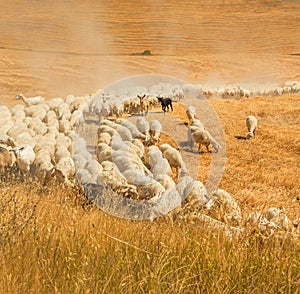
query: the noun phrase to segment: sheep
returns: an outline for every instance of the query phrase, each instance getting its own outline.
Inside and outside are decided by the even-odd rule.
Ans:
[[[14,141],[16,146],[20,146],[22,144],[26,144],[32,147],[33,148],[35,147],[36,143],[32,136],[27,132],[23,132],[16,136],[15,141]]]
[[[77,170],[82,169],[84,169],[87,162],[87,160],[82,154],[78,153],[76,154],[74,154],[73,157],[72,156],[75,165],[75,169]]]
[[[205,208],[208,209],[209,215],[213,216],[215,218],[220,220],[233,226],[239,226],[242,219],[241,214],[241,210],[238,204],[237,203],[229,193],[222,189],[216,189],[212,194],[210,200],[205,204]]]
[[[137,127],[140,132],[145,135],[147,139],[146,140],[147,142],[150,137],[150,132],[149,134],[150,128],[149,122],[143,117],[141,117],[137,119],[136,124]]]
[[[55,162],[59,162],[60,159],[64,157],[70,157],[71,155],[70,151],[68,150],[67,146],[63,145],[62,145],[57,146],[56,144],[55,156],[54,154],[55,158]]]
[[[196,110],[194,106],[188,106],[186,110],[186,114],[188,118],[189,121],[191,121],[195,119],[196,114]]]
[[[155,196],[160,196],[165,192],[165,188],[157,181],[154,179],[139,172],[140,171],[129,169],[131,170],[124,170],[123,174],[128,182],[129,183],[136,186],[138,188],[139,198],[140,199],[149,199]]]
[[[122,116],[124,112],[124,107],[122,103],[120,103],[118,104],[113,105],[111,112],[112,115],[116,115],[117,118],[123,117]]]
[[[97,179],[98,175],[102,173],[103,169],[102,165],[97,161],[95,159],[91,158],[92,159],[87,160],[85,165],[84,168],[91,174],[93,178],[97,181]]]
[[[149,103],[146,95],[145,94],[142,96],[137,95],[138,99],[139,97],[140,103],[140,112],[141,112],[143,116],[147,114],[149,110]]]
[[[44,185],[45,184],[47,180],[53,172],[55,168],[54,167],[54,162],[48,150],[47,149],[43,149],[36,153],[36,156],[31,169],[33,175],[37,176],[40,180],[44,181]]]
[[[25,97],[22,93],[20,93],[16,95],[16,99],[18,100],[20,99],[28,106],[34,105],[38,104],[43,103],[45,102],[45,98],[40,96],[33,97],[29,98]]]
[[[32,147],[28,145],[24,144],[21,145],[12,149],[14,151],[16,158],[16,163],[18,167],[21,171],[29,171],[30,169],[31,164],[34,162],[36,156],[34,151]]]
[[[154,179],[160,183],[165,189],[166,190],[174,189],[176,188],[176,184],[175,183],[169,175],[162,173],[155,176],[154,174]]]
[[[151,170],[154,176],[155,177],[161,174],[165,174],[171,176],[173,175],[173,173],[170,165],[167,159],[163,157],[162,153],[158,147],[154,146],[150,146],[147,151],[148,161],[151,168]],[[157,148],[150,148],[152,147],[156,147]]]
[[[153,144],[157,144],[160,140],[160,135],[162,130],[162,126],[160,122],[157,120],[152,120],[149,127],[150,141]]]
[[[246,139],[255,138],[255,134],[257,126],[257,118],[255,116],[251,115],[249,115],[246,119],[246,125],[248,129],[248,133],[246,135]]]
[[[136,138],[145,140],[147,139],[145,135],[140,131],[138,129],[136,125],[135,125],[131,122],[127,120],[118,118],[116,121],[117,124],[120,124],[125,127],[129,129],[131,133],[133,138]]]
[[[53,173],[51,175],[57,178],[59,182],[65,183],[69,185],[72,185],[72,182],[69,180],[72,179],[75,174],[76,170],[75,169],[75,165],[74,161],[71,157],[67,156],[68,157],[63,157],[55,164],[55,168]]]
[[[221,146],[211,135],[207,130],[204,130],[200,128],[191,126],[188,131],[188,140],[190,144],[191,148],[192,151],[194,149],[192,148],[194,143],[198,144],[198,150],[199,154],[201,150],[201,145],[204,145],[206,148],[208,153],[209,151],[209,147],[211,144],[215,152],[218,152],[221,147]]]
[[[192,205],[195,204],[202,206],[206,204],[209,200],[206,189],[203,184],[199,181],[191,181],[191,182],[187,184],[183,192],[183,197],[188,203]]]
[[[105,132],[101,133],[100,133],[97,138],[96,145],[98,145],[100,143],[104,143],[108,145],[112,144],[111,143],[112,138],[110,134]]]
[[[53,98],[51,99],[46,101],[46,104],[49,106],[50,110],[55,111],[57,111],[58,106],[62,103],[64,103],[64,100],[61,98]]]
[[[83,168],[81,168],[76,171],[75,176],[77,180],[80,185],[85,185],[83,186],[93,183],[91,184],[96,184],[97,182],[90,172],[87,170]]]
[[[96,148],[96,156],[99,163],[102,163],[104,161],[112,161],[112,148],[108,145],[104,143],[99,143]]]
[[[170,107],[173,112],[173,110],[172,99],[170,98],[157,97],[159,103],[160,101],[162,108],[162,109],[164,112],[164,114],[167,110],[168,112]]]
[[[263,215],[268,221],[273,222],[277,227],[287,231],[291,231],[293,228],[293,223],[289,219],[287,216],[281,209],[272,207],[266,210]]]
[[[165,143],[160,146],[160,150],[162,151],[163,155],[168,161],[171,167],[175,168],[176,170],[176,177],[178,181],[179,175],[179,168],[180,170],[181,175],[184,175],[188,173],[188,172],[180,154],[179,151],[174,148],[168,144]]]

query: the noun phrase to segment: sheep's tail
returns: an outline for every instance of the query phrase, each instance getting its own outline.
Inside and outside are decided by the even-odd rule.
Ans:
[[[209,139],[210,142],[214,149],[216,153],[221,149],[221,145],[213,138],[211,134],[207,131],[207,132]]]

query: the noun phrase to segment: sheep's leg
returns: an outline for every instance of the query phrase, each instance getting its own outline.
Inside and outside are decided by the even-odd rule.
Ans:
[[[171,110],[173,111],[172,103],[170,103]]]
[[[253,131],[253,138],[257,137],[256,136],[255,134],[256,130],[255,128]]]

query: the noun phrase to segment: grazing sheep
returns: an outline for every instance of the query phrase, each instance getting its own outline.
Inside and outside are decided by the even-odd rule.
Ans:
[[[118,118],[116,121],[117,124],[120,124],[125,127],[129,129],[131,133],[133,138],[136,138],[146,140],[146,136],[141,132],[138,129],[136,125],[135,125],[131,122],[127,120]]]
[[[277,227],[287,231],[292,231],[294,226],[292,222],[287,216],[281,209],[272,207],[273,208],[266,209],[268,210],[264,212],[264,216],[268,221],[273,222]]]
[[[16,95],[16,99],[18,100],[20,99],[28,106],[34,105],[38,104],[43,103],[45,102],[45,98],[40,96],[33,97],[29,98],[25,97],[22,93],[20,93]]]
[[[191,205],[196,204],[200,206],[205,205],[209,200],[206,189],[203,184],[199,181],[192,181],[186,186],[183,192],[183,196]]]
[[[229,224],[233,226],[239,226],[242,219],[241,214],[241,210],[238,204],[237,203],[229,193],[222,189],[217,189],[212,193],[211,198],[206,204],[205,206],[208,210],[210,216],[217,219]]]
[[[69,180],[72,179],[74,176],[76,171],[75,169],[75,165],[74,161],[71,157],[67,156],[69,157],[64,157],[62,158],[56,163],[54,172],[53,172],[52,176],[56,177],[59,182],[69,184],[67,185],[72,185],[71,181]]]
[[[189,128],[188,133],[188,138],[192,151],[192,147],[194,143],[198,144],[198,150],[199,154],[201,150],[201,145],[203,145],[206,147],[207,151],[208,153],[209,151],[209,147],[211,144],[215,152],[218,152],[221,147],[221,146],[211,135],[207,130],[203,130],[200,128],[196,127],[196,128],[192,126],[192,127]]]
[[[186,110],[186,114],[187,116],[189,121],[195,120],[196,112],[196,110],[194,106],[188,106]]]
[[[163,155],[168,161],[171,167],[175,168],[176,170],[176,179],[180,178],[179,177],[179,168],[180,170],[181,175],[185,175],[188,172],[180,154],[179,151],[174,148],[168,144],[162,144],[160,147],[160,149],[163,154]]]
[[[150,132],[149,134],[150,128],[149,122],[143,117],[141,117],[137,119],[136,124],[137,127],[140,132],[145,135],[147,139],[146,138],[147,142],[150,137]]]
[[[168,112],[170,107],[173,112],[172,99],[170,98],[157,97],[159,103],[161,103],[162,109],[164,112],[164,114],[167,110]]]
[[[160,122],[158,120],[154,120],[152,121],[151,122],[149,128],[150,139],[150,143],[153,144],[157,144],[160,140],[160,135],[162,130],[162,126]]]
[[[159,196],[163,194],[165,192],[165,188],[157,181],[154,179],[139,172],[140,171],[129,169],[131,170],[124,170],[123,174],[129,183],[136,186],[138,188],[139,198],[140,199],[149,199],[155,196]]]
[[[246,125],[248,129],[248,133],[246,135],[246,139],[255,138],[255,134],[257,126],[257,118],[254,116],[251,115],[246,118]]]
[[[112,147],[104,143],[99,143],[96,148],[96,156],[99,163],[102,163],[104,161],[112,161]]]

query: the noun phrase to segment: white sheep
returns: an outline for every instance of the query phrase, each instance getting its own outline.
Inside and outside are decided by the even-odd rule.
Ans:
[[[127,120],[118,118],[116,121],[116,123],[120,124],[125,127],[129,129],[131,133],[133,138],[136,138],[145,140],[147,139],[145,135],[141,132],[138,129],[136,125],[135,125],[131,122]]]
[[[176,188],[176,184],[175,183],[169,175],[165,174],[157,174],[159,175],[154,175],[154,179],[160,183],[165,189],[166,190],[174,189]]]
[[[141,117],[137,119],[136,124],[137,127],[139,131],[145,135],[148,140],[150,137],[149,130],[150,132],[150,127],[149,122],[143,117]]]
[[[33,97],[29,98],[25,97],[22,93],[20,93],[16,95],[16,99],[18,100],[20,99],[28,106],[34,105],[38,104],[43,103],[45,102],[45,98],[40,96]]]
[[[249,139],[253,137],[255,138],[255,134],[257,126],[257,124],[258,122],[256,117],[252,115],[251,115],[246,118],[246,125],[248,129],[248,132],[246,136],[246,139]]]
[[[192,181],[186,185],[186,186],[183,192],[183,198],[187,200],[190,204],[195,204],[195,203],[200,206],[205,205],[209,200],[207,192],[202,182],[195,180],[197,181]]]
[[[35,158],[35,153],[32,147],[28,145],[24,144],[21,145],[12,149],[14,152],[16,156],[16,163],[18,167],[21,171],[29,171],[30,169],[31,164],[34,162]]]
[[[195,107],[190,105],[191,106],[188,106],[186,110],[186,114],[188,118],[189,121],[191,121],[195,119],[196,115],[196,111]]]
[[[171,167],[175,168],[176,170],[176,179],[180,178],[179,177],[179,168],[180,170],[181,177],[182,175],[186,175],[188,172],[188,171],[182,158],[179,151],[168,144],[165,143],[160,146],[160,150],[162,151],[163,155],[168,161]]]
[[[108,145],[104,143],[99,143],[96,147],[96,156],[99,163],[102,163],[104,161],[112,161],[112,148]]]
[[[271,207],[264,212],[264,216],[268,221],[273,222],[277,227],[287,231],[291,231],[293,228],[293,224],[291,220],[288,217],[281,209],[273,207]]]
[[[218,189],[214,191],[213,192],[210,199],[206,204],[205,206],[208,210],[210,215],[217,219],[234,226],[239,226],[242,219],[241,212],[241,210],[238,204],[229,193],[222,189]]]
[[[62,157],[55,165],[55,169],[52,175],[56,177],[60,182],[65,183],[69,185],[72,185],[72,182],[70,181],[74,176],[76,171],[75,169],[75,165],[74,161],[71,157],[67,156],[68,157]]]
[[[151,144],[157,144],[160,140],[161,130],[162,132],[162,127],[161,123],[157,120],[152,120],[149,126],[149,128],[150,140]]]
[[[209,151],[209,147],[211,144],[215,152],[218,152],[221,147],[221,146],[212,136],[207,130],[203,130],[200,128],[196,127],[196,130],[191,127],[190,127],[188,131],[188,139],[190,142],[191,150],[194,143],[198,144],[198,152],[202,151],[201,150],[201,145],[203,145],[206,147],[207,151]]]
[[[139,172],[140,171],[130,169],[123,172],[123,174],[129,183],[136,186],[138,188],[139,198],[140,199],[149,199],[155,196],[159,196],[163,194],[165,191],[165,189],[159,182],[152,178]]]

